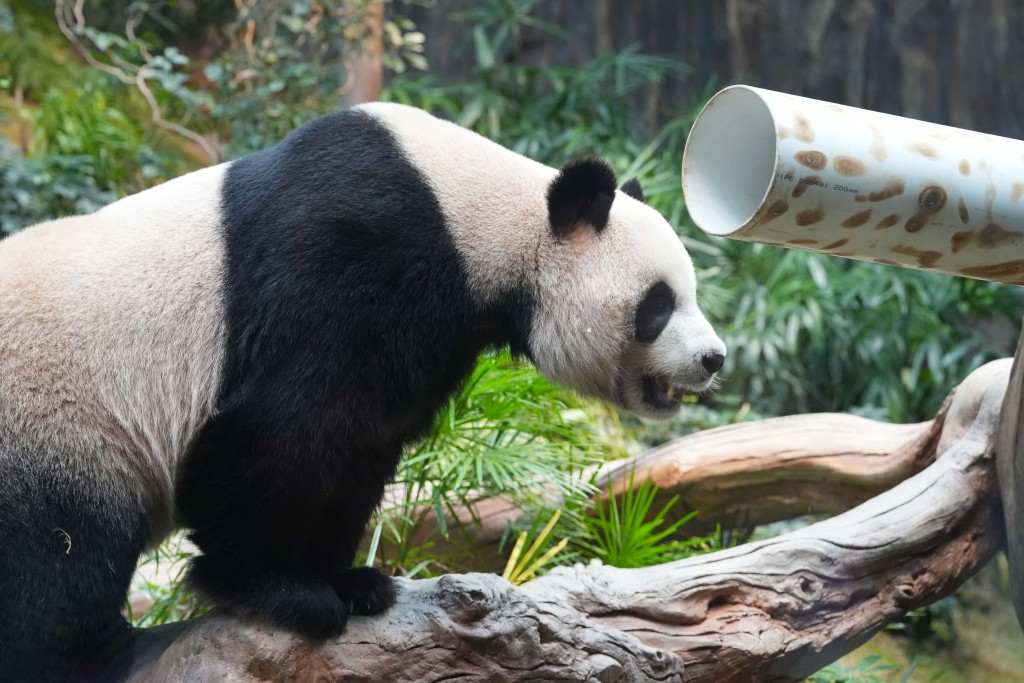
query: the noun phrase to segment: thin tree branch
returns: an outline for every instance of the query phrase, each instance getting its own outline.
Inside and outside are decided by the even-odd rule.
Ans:
[[[146,60],[145,64],[140,67],[134,67],[134,73],[128,68],[119,68],[96,59],[79,38],[79,34],[85,29],[86,23],[83,11],[84,0],[76,0],[74,5],[69,8],[67,0],[55,0],[55,16],[60,30],[86,62],[90,66],[113,76],[123,83],[135,86],[145,99],[150,110],[152,123],[158,127],[176,134],[198,145],[206,155],[210,163],[218,163],[219,153],[206,137],[179,124],[164,119],[162,111],[147,81],[153,70],[150,66],[153,58],[143,45],[141,52]],[[129,38],[134,40],[134,26],[130,20],[126,26],[126,31]],[[74,25],[68,23],[68,14],[74,19]]]

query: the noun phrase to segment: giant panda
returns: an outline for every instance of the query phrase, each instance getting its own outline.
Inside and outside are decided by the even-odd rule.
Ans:
[[[0,242],[0,680],[109,680],[123,676],[133,634],[120,613],[139,554],[180,525],[202,551],[190,565],[189,582],[218,607],[317,639],[339,634],[350,615],[380,614],[396,599],[391,580],[375,569],[352,567],[358,543],[406,444],[423,434],[484,349],[508,346],[555,382],[644,416],[667,417],[677,412],[683,393],[707,390],[723,363],[726,349],[697,306],[694,268],[682,244],[662,216],[646,205],[636,180],[618,187],[614,172],[598,158],[575,160],[556,171],[413,107],[372,103],[315,119],[269,150],[180,177],[86,215],[39,224]]]

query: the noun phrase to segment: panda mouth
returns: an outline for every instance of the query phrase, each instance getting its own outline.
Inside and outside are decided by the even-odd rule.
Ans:
[[[642,378],[643,394],[645,401],[656,408],[665,409],[678,407],[681,403],[685,394],[683,389],[670,386],[668,379],[663,376],[648,376]]]

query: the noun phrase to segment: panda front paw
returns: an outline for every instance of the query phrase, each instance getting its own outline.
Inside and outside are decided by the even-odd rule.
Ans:
[[[343,633],[351,613],[345,600],[341,600],[330,583],[312,572],[264,568],[251,565],[219,562],[207,555],[200,555],[192,559],[188,578],[190,585],[226,611],[240,617],[261,619],[292,632],[317,640],[334,637]]]
[[[352,567],[336,571],[332,577],[331,582],[337,595],[353,615],[375,615],[383,613],[393,606],[396,599],[396,588],[392,578],[380,570],[372,567]]]

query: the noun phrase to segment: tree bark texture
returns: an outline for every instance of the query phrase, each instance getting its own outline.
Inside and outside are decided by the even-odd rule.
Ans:
[[[522,49],[526,62],[540,66],[581,65],[599,53],[639,44],[644,52],[672,56],[690,68],[680,77],[653,86],[643,93],[637,110],[672,117],[685,113],[711,89],[738,82],[844,104],[1016,138],[1024,137],[1024,105],[1018,95],[1024,85],[1024,0],[778,0],[600,0],[593,2],[550,0],[537,6],[535,15],[564,29],[573,37],[568,41],[538,30],[525,30]],[[452,15],[477,4],[472,0],[440,0],[430,8],[402,8],[428,37],[425,51],[433,73],[444,80],[473,78],[473,56],[469,29]]]
[[[356,45],[345,61],[349,76],[341,96],[341,104],[346,107],[354,106],[362,103],[378,101],[380,97],[383,77],[382,55],[384,34],[384,0],[372,0],[367,7],[369,15],[367,22],[370,27],[369,34],[361,45]]]
[[[996,445],[998,479],[1006,526],[1007,545],[1006,549],[1011,569],[1010,579],[1015,608],[1019,623],[1024,627],[1024,402],[1021,395],[1024,390],[1024,333],[1018,343],[997,436]]]
[[[600,469],[596,481],[600,490],[621,493],[633,478],[635,485],[649,479],[659,488],[654,508],[659,510],[673,496],[679,495],[681,505],[669,516],[695,510],[700,514],[684,528],[695,535],[712,530],[718,525],[747,528],[811,514],[835,514],[846,511],[895,485],[932,464],[950,403],[948,399],[933,420],[917,424],[901,425],[882,423],[847,414],[827,413],[788,416],[721,427],[678,438],[632,459],[612,461]],[[459,509],[457,525],[449,518],[448,527],[459,529],[457,542],[467,541],[479,547],[497,545],[509,525],[524,514],[506,499],[482,498],[469,509]]]
[[[1004,539],[993,453],[1011,364],[1006,360],[988,364],[971,375],[952,395],[939,437],[930,441],[939,454],[933,465],[840,516],[779,537],[645,569],[620,569],[595,563],[555,570],[518,588],[491,574],[451,575],[429,580],[402,580],[398,604],[383,617],[353,619],[344,636],[316,645],[260,625],[216,614],[149,633],[140,643],[133,681],[394,681],[672,681],[705,682],[798,681],[864,642],[888,621],[949,594],[989,559]],[[857,445],[858,437],[870,443],[878,436],[865,426],[847,435],[853,453],[878,447]]]

